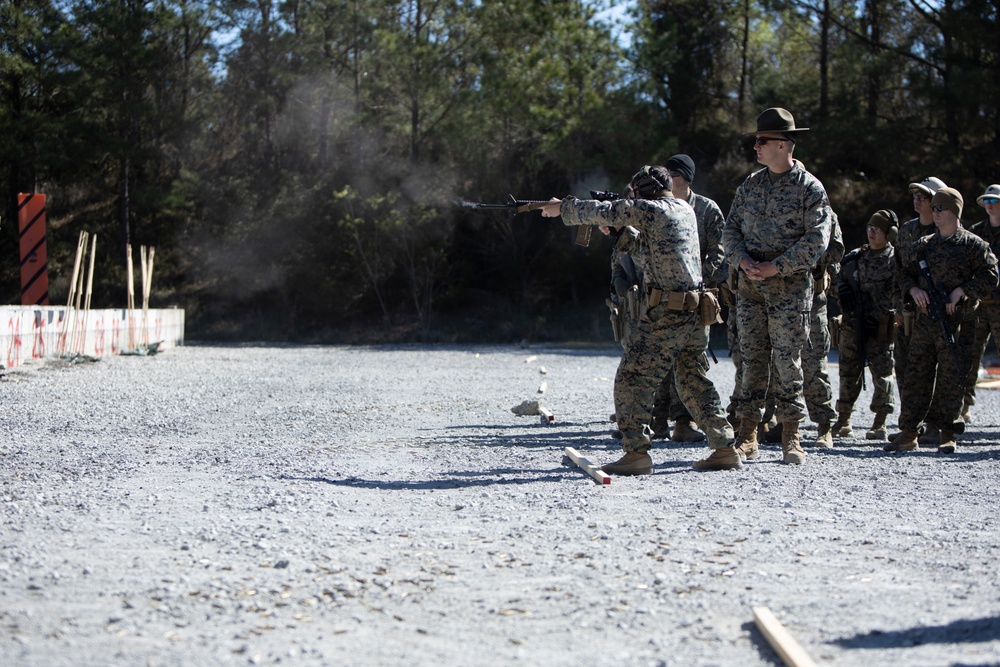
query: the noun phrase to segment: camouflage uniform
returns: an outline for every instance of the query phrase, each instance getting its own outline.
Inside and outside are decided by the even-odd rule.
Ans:
[[[837,415],[833,405],[833,391],[828,368],[828,358],[831,347],[827,304],[828,300],[827,292],[831,282],[831,276],[837,273],[838,264],[843,257],[845,249],[841,229],[837,218],[834,213],[830,243],[817,265],[813,270],[814,288],[810,319],[809,346],[802,351],[803,387],[804,401],[811,421],[821,425],[834,421]]]
[[[927,226],[922,225],[919,216],[901,225],[894,242],[897,273],[897,283],[902,290],[903,279],[902,275],[903,267],[916,261],[916,257],[914,253],[917,242],[923,237],[936,233],[936,226],[932,223]],[[910,344],[910,336],[906,335],[904,329],[901,325],[898,329],[894,351],[896,381],[901,390],[906,383],[905,375],[908,369],[907,360]],[[897,313],[903,312],[903,306],[907,301],[905,292],[901,291],[897,303]],[[912,311],[913,306],[912,302],[908,304],[907,309]]]
[[[635,280],[641,295],[643,283],[641,240],[639,231],[632,227],[622,227],[617,233],[611,255],[611,300],[618,309],[621,332],[620,341],[623,348],[627,348],[633,336],[640,314],[634,306],[644,295],[637,299],[628,297],[627,292]],[[630,276],[625,266],[627,260],[622,261],[626,256],[630,259],[636,275]]]
[[[565,225],[632,226],[639,230],[642,240],[645,291],[662,290],[662,300],[655,306],[647,306],[639,320],[632,342],[624,351],[616,375],[614,388],[615,410],[622,436],[622,447],[627,452],[646,452],[651,446],[649,423],[654,390],[671,368],[677,371],[679,394],[706,433],[709,446],[715,449],[732,446],[733,432],[725,417],[717,391],[706,373],[708,365],[705,355],[709,327],[702,325],[697,307],[675,309],[669,296],[698,291],[702,278],[702,268],[698,253],[696,220],[693,210],[686,202],[669,198],[651,200],[641,199],[622,199],[609,202],[570,198],[562,200],[560,212]]]
[[[966,381],[965,405],[970,406],[975,404],[975,389],[982,358],[991,335],[996,343],[1000,331],[1000,288],[982,298],[976,317],[975,332],[969,371]],[[1000,252],[1000,227],[995,227],[990,224],[990,219],[986,219],[971,226],[969,231],[983,239],[987,242],[995,256]]]
[[[910,342],[909,359],[920,359],[920,364],[911,364],[906,373],[906,384],[900,384],[901,410],[899,425],[902,430],[915,432],[922,419],[939,428],[949,428],[960,419],[968,361],[971,350],[958,344],[957,355],[950,349],[941,332],[940,324],[926,315],[917,316]],[[905,295],[915,286],[928,289],[915,260],[922,255],[926,257],[931,276],[945,298],[957,287],[962,287],[967,298],[960,302],[957,314],[949,318],[953,331],[957,330],[966,318],[972,318],[978,300],[995,292],[998,283],[997,260],[986,241],[960,227],[951,237],[944,238],[937,234],[921,238],[913,249],[913,260],[903,266],[901,291]]]
[[[737,315],[743,366],[742,393],[738,414],[743,421],[759,422],[762,418],[769,381],[772,349],[775,356],[774,395],[778,420],[784,422],[800,422],[804,416],[803,381],[800,352],[807,346],[813,294],[812,270],[830,244],[834,217],[823,185],[796,160],[791,169],[771,182],[768,169],[762,169],[750,175],[737,190],[723,235],[726,256],[731,266],[738,269],[741,260],[772,261],[779,274],[760,281],[754,281],[739,273]]]
[[[712,200],[691,191],[686,201],[694,210],[697,222],[700,254],[702,265],[702,282],[705,287],[715,287],[720,282],[719,274],[728,268],[724,262],[724,252],[722,244],[722,231],[725,224],[725,219],[719,206]],[[692,421],[693,417],[680,398],[677,389],[673,371],[665,377],[656,392],[652,414],[652,426],[655,433],[665,432],[669,435],[669,421]]]
[[[858,327],[865,327],[865,321],[858,323],[855,309],[842,306],[842,323],[840,333],[839,399],[836,404],[838,413],[849,415],[862,390],[864,368],[867,360],[873,384],[873,396],[870,406],[872,413],[891,414],[895,406],[893,374],[893,341],[879,340],[866,335],[864,359],[858,341]],[[842,263],[837,287],[846,284],[855,292],[855,298],[859,298],[864,318],[869,317],[893,318],[898,301],[897,272],[894,246],[888,245],[881,250],[872,250],[867,244],[847,254]]]

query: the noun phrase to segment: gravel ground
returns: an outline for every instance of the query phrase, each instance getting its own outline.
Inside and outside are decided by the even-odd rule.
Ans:
[[[701,446],[661,443],[654,452],[655,475],[601,485],[562,460],[567,445],[600,463],[618,458],[618,443],[608,437],[612,382],[619,354],[615,347],[226,347],[191,345],[150,357],[117,357],[94,363],[43,362],[7,372],[2,382],[4,434],[0,443],[0,663],[7,665],[777,665],[781,661],[753,624],[753,606],[767,606],[819,665],[1000,665],[1000,587],[997,582],[1000,449],[1000,394],[982,390],[972,426],[954,456],[939,456],[933,448],[892,456],[858,438],[809,455],[805,466],[784,466],[775,445],[741,471],[696,473],[689,463],[707,452]],[[511,407],[536,398],[555,413],[555,424],[512,414]],[[710,372],[724,396],[732,386],[732,365],[724,358]],[[870,416],[861,409],[853,424],[862,437]]]

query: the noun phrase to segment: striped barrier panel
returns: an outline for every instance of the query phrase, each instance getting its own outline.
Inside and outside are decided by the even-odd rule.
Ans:
[[[98,358],[136,351],[155,344],[161,349],[183,345],[185,311],[181,309],[149,309],[144,317],[141,310],[113,309],[94,309],[86,312],[70,310],[71,321],[66,322],[67,307],[0,306],[0,364],[8,368],[14,368],[23,364],[26,360],[75,356],[80,355]]]
[[[20,274],[22,293],[21,303],[30,306],[45,306],[49,305],[47,262],[46,229],[46,196],[42,194],[22,194],[18,194],[18,209],[20,260]]]

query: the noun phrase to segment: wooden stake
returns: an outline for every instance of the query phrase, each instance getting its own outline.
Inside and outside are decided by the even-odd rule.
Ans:
[[[89,328],[89,316],[91,303],[94,267],[96,252],[97,235],[94,234],[91,245],[91,251],[87,277],[86,287],[84,301],[84,315],[83,324],[82,341],[80,353],[82,354],[86,353],[87,336]]]
[[[87,239],[87,231],[81,231],[79,236],[72,278],[69,285],[66,311],[64,317],[61,334],[57,346],[57,356],[62,356],[67,350],[72,348],[70,339],[74,331],[73,327],[75,315],[73,309],[82,260],[85,254]]]
[[[127,345],[129,352],[136,348],[134,329],[134,310],[135,306],[134,279],[134,274],[132,252],[131,244],[127,244],[126,248],[127,262],[126,268],[127,278]]]
[[[801,646],[782,625],[768,608],[763,606],[757,606],[753,608],[754,619],[758,628],[788,667],[816,667],[816,663],[812,660]]]
[[[611,482],[611,477],[587,458],[583,456],[575,449],[571,447],[565,447],[565,454],[579,467],[592,477],[603,485],[609,485]]]

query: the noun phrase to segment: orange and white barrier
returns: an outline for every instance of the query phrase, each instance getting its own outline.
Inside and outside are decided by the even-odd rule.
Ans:
[[[136,351],[129,341],[149,341],[149,346],[159,343],[158,350],[183,345],[185,316],[184,309],[149,309],[145,314],[140,310],[116,309],[91,309],[85,313],[64,307],[36,306],[0,306],[0,364],[8,368],[18,367],[30,359],[69,357],[80,355],[98,358]]]

